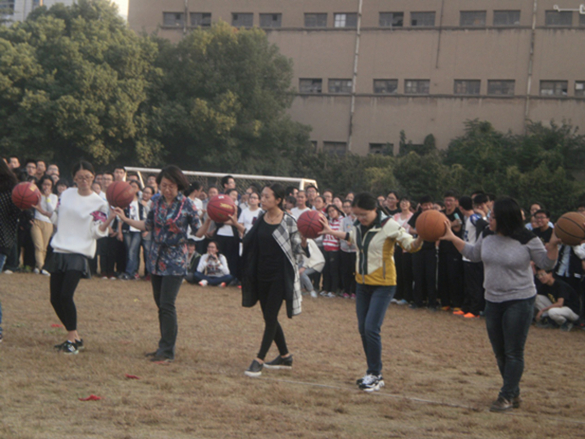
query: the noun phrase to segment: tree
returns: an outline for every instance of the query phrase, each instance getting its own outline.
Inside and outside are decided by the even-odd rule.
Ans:
[[[269,43],[264,32],[260,29],[238,30],[221,21],[208,30],[197,29],[176,45],[169,45],[166,41],[158,40],[159,54],[156,65],[164,74],[159,86],[153,93],[150,102],[152,117],[160,128],[158,138],[165,146],[168,158],[181,157],[182,162],[191,169],[281,174],[291,172],[290,153],[308,145],[308,128],[292,121],[285,112],[292,104],[293,92],[291,87],[292,69],[291,61],[280,54],[276,46]]]
[[[160,152],[161,144],[149,135],[149,121],[141,107],[146,101],[149,83],[158,73],[152,66],[158,49],[152,41],[137,36],[117,14],[117,10],[108,0],[80,0],[69,8],[58,4],[49,9],[37,8],[24,23],[15,23],[11,28],[0,28],[0,150],[4,153],[24,154],[51,160],[57,157],[63,165],[84,157],[98,164],[107,164],[115,160],[151,164]]]

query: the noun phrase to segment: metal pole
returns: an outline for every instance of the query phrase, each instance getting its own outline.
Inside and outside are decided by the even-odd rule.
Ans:
[[[538,5],[538,0],[534,0],[533,7],[532,25],[530,46],[529,59],[527,78],[527,85],[525,102],[524,121],[524,134],[526,134],[528,125],[530,110],[530,99],[532,78],[534,53],[536,24]]]
[[[352,87],[349,122],[347,152],[351,152],[352,148],[353,124],[355,109],[356,89],[358,69],[359,54],[359,50],[361,33],[361,20],[362,12],[363,0],[359,0],[358,7],[356,30],[356,42],[355,46],[353,70],[352,83]]]

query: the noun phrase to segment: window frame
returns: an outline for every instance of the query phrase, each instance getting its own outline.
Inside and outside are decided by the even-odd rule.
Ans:
[[[351,28],[352,29],[357,28],[357,13],[348,13],[342,12],[344,13],[334,13],[333,16],[334,21],[333,23],[333,27],[337,29],[347,28]],[[338,25],[338,18],[341,18],[343,15],[343,25]],[[349,24],[350,19],[355,20],[354,23],[356,24]]]
[[[500,27],[519,26],[521,23],[521,10],[494,10],[493,13],[493,26],[496,27]],[[510,18],[508,15],[507,19],[507,23],[496,23],[497,15],[500,14],[505,14],[503,13],[509,14],[513,13],[517,13],[517,21],[510,23],[508,19]]]
[[[488,96],[515,96],[515,80],[505,80],[499,79],[501,80],[488,80],[487,91]],[[507,89],[512,91],[510,93],[493,92],[496,88],[497,91],[497,86],[494,90],[494,87],[499,84],[496,83],[500,83],[499,86],[500,91],[506,91],[506,84],[508,85]],[[511,87],[508,86],[511,84]]]
[[[460,11],[460,16],[459,27],[485,27],[487,24],[487,10],[466,10],[464,11]],[[479,16],[475,18],[471,17],[467,18],[473,18],[473,23],[464,23],[464,14],[475,14]],[[478,17],[481,21],[481,14],[483,14],[483,22],[476,23]]]
[[[389,95],[398,94],[398,90],[399,80],[397,79],[374,79],[373,82],[373,94]],[[385,82],[387,86],[383,87],[383,88],[387,90],[388,90],[387,84],[391,83],[395,84],[394,85],[394,90],[392,91],[376,91],[382,89],[382,87],[377,87],[377,83],[381,83],[379,82]]]
[[[170,27],[181,28],[185,26],[185,16],[184,12],[164,12],[163,10],[163,27],[172,28]],[[175,15],[175,20],[174,24],[167,23],[166,18],[171,15]],[[177,18],[180,17],[182,18]]]
[[[411,11],[410,14],[410,20],[409,22],[411,27],[424,27],[428,28],[435,27],[436,25],[436,11]],[[416,15],[414,14],[418,15],[423,16],[423,14],[432,14],[433,20],[433,24],[425,24],[426,19],[422,21],[421,24],[414,24],[413,21],[414,20],[413,15]]]
[[[455,79],[454,82],[453,94],[459,96],[479,96],[481,93],[481,80],[473,79]]]
[[[328,78],[328,90],[327,88],[329,94],[345,94],[343,95],[351,94],[353,89],[353,83],[352,79],[342,78]],[[337,87],[341,90],[339,91],[332,90],[332,87]],[[334,82],[339,82],[340,84],[335,86]],[[342,84],[343,82],[347,82],[349,84]],[[349,91],[343,91],[348,89],[349,87]]]
[[[404,94],[415,95],[426,95],[430,94],[430,79],[404,79]],[[417,83],[416,91],[409,91],[409,83]],[[421,91],[421,85],[426,85],[426,91]]]
[[[567,11],[545,10],[545,27],[572,27],[573,17],[573,11]],[[553,23],[549,22],[549,17],[558,17],[558,23]],[[570,21],[567,23],[563,23],[563,17],[570,17]]]
[[[541,80],[539,86],[539,95],[545,97],[568,97],[568,80]],[[543,94],[543,85],[548,84],[554,86],[550,89],[554,92],[550,94]],[[558,88],[562,89],[560,93],[558,93]],[[561,87],[564,83],[565,87]],[[563,92],[563,88],[564,90],[564,95]]]
[[[281,28],[282,26],[282,13],[260,13],[259,16],[259,24],[260,28],[264,29],[268,29]],[[263,25],[263,17],[268,17],[266,16],[278,17],[277,24],[276,26],[272,25],[267,26]],[[275,23],[272,19],[271,24]]]
[[[212,13],[196,12],[190,12],[189,16],[190,26],[193,27],[197,27],[206,28],[211,27],[212,21]],[[198,24],[194,24],[194,22],[193,17],[198,15],[201,16],[200,22]],[[209,21],[207,24],[205,21],[206,17],[207,19],[208,17]]]
[[[254,13],[246,12],[235,12],[237,13],[232,13],[232,18],[231,25],[236,28],[244,28],[248,29],[253,27],[254,25]],[[241,25],[237,25],[233,22],[240,19],[239,15],[240,16],[248,18],[249,18],[251,17],[251,21],[250,25],[243,24]]]
[[[323,87],[323,79],[321,78],[299,78],[299,93],[306,94],[322,94]],[[310,89],[302,87],[302,82],[305,81],[312,81],[311,85],[310,83]],[[319,86],[319,90],[317,91],[313,91],[309,90],[312,89],[318,84]]]
[[[577,97],[585,97],[585,80],[581,81],[582,80],[577,80],[576,82],[575,80],[574,92],[574,96]],[[580,86],[579,90],[578,87],[578,86]]]
[[[329,13],[305,13],[304,16],[304,27],[307,28],[327,28],[328,14]],[[307,24],[307,19],[312,16],[315,20],[315,25],[311,26]],[[324,23],[323,25],[319,25],[320,21],[321,18],[321,21],[324,17]]]
[[[404,12],[379,12],[379,27],[387,28],[404,27]],[[382,15],[384,14],[390,14],[392,18],[392,20],[386,22],[391,24],[383,24]],[[396,25],[393,23],[395,18],[395,14],[399,14],[401,20],[400,24],[396,24]],[[391,21],[392,23],[389,22]]]
[[[348,154],[347,153],[347,142],[325,141],[323,141],[323,152],[332,155],[336,155],[340,156]],[[331,148],[332,146],[332,150],[328,150]],[[343,148],[343,150],[340,149]]]

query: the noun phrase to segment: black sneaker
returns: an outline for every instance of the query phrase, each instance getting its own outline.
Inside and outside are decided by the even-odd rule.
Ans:
[[[493,402],[490,408],[491,413],[492,412],[505,412],[511,410],[513,407],[513,403],[510,401],[501,396],[499,396],[497,400]]]
[[[380,388],[385,386],[385,383],[382,375],[379,375],[378,378],[378,384]],[[365,375],[365,376],[355,381],[358,386],[360,386],[364,380],[368,375]]]
[[[1,331],[0,334],[0,344],[3,340],[3,335]]]
[[[77,348],[75,343],[68,340],[61,345],[61,346],[59,350],[61,352],[68,355],[75,355],[79,352]]]
[[[156,363],[170,363],[174,361],[172,358],[167,357],[160,355],[155,355],[151,357],[150,356],[150,361]]]
[[[155,351],[151,352],[145,353],[145,357],[147,358],[154,357],[156,356],[158,351]]]
[[[260,364],[255,358],[248,369],[244,372],[246,376],[253,377],[257,377],[261,375],[263,367],[263,364]]]
[[[284,358],[280,355],[270,362],[265,362],[263,366],[268,369],[292,369],[293,360],[292,355],[287,356],[289,357]]]
[[[84,350],[85,348],[83,341],[83,339],[78,339],[80,340],[75,340],[74,345],[75,343],[76,348],[80,351],[80,350]]]
[[[520,396],[519,395],[515,397],[513,397],[512,402],[512,407],[515,408],[519,408],[522,402],[522,400]]]
[[[359,389],[368,392],[378,391],[380,388],[380,381],[379,376],[374,375],[370,374],[367,374],[362,380],[361,384],[358,385]]]

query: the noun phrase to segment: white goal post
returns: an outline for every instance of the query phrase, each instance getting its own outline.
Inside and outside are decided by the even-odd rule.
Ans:
[[[206,191],[211,186],[217,186],[221,193],[222,189],[220,181],[225,175],[231,175],[236,181],[236,185],[241,192],[246,189],[250,184],[255,183],[262,185],[273,183],[281,183],[286,186],[294,186],[301,190],[311,184],[318,188],[317,183],[314,179],[286,177],[257,175],[243,174],[234,174],[207,172],[190,171],[182,171],[190,181],[198,181]],[[153,175],[157,176],[161,169],[152,168],[130,167],[125,167],[127,172],[136,172],[143,186],[149,176]]]

